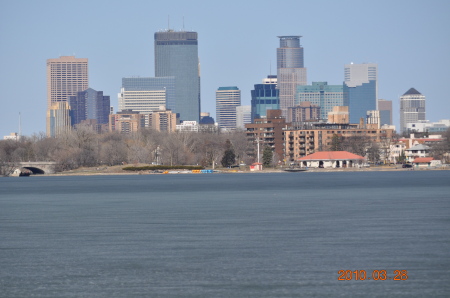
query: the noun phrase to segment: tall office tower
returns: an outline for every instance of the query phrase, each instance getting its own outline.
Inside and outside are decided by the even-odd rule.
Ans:
[[[352,64],[354,63],[345,65],[344,97],[344,105],[349,107],[349,111],[350,123],[359,123],[361,117],[366,119],[367,111],[377,109],[377,94],[378,90],[377,81],[377,64],[370,63],[360,64]]]
[[[68,102],[58,101],[60,102],[54,102],[47,111],[47,136],[52,138],[60,136],[65,134],[69,132],[71,128],[70,106]]]
[[[333,111],[333,106],[343,106],[344,104],[343,85],[330,85],[326,82],[312,82],[312,85],[298,86],[297,89],[295,102],[295,106],[299,105],[303,102],[309,102],[312,104],[320,107],[320,119],[325,120],[328,118],[328,113]],[[292,122],[288,117],[287,122]]]
[[[216,93],[216,119],[218,123],[220,129],[232,130],[236,129],[236,107],[241,105],[241,92],[237,87],[234,86],[230,87],[219,87]]]
[[[110,96],[103,96],[103,91],[97,91],[91,88],[84,91],[78,92],[76,96],[69,96],[69,102],[71,110],[70,114],[72,126],[79,124],[86,120],[95,120],[96,125],[108,124],[109,119],[110,107]]]
[[[65,129],[56,128],[55,125],[62,125],[66,122],[56,122],[50,123],[49,115],[51,115],[50,109],[54,109],[53,104],[60,102],[67,103],[69,99],[69,96],[76,96],[78,92],[88,89],[88,58],[76,58],[73,56],[62,56],[59,58],[47,60],[47,107],[48,111],[47,116],[47,136],[51,136],[52,132],[48,129],[55,127],[55,131],[64,131]]]
[[[300,36],[278,36],[280,39],[280,46],[277,50],[277,75],[278,83],[280,108],[282,111],[282,115],[286,117],[288,108],[294,106],[295,95],[297,86],[307,84],[307,77],[306,68],[304,68],[303,48],[300,44]]]
[[[378,99],[378,109],[380,112],[380,125],[392,125],[392,101],[388,100],[380,99]]]
[[[419,122],[419,120],[425,120],[425,96],[423,95],[414,88],[410,88],[409,90],[400,97],[400,133],[407,132],[407,123]]]
[[[254,84],[254,90],[251,90],[251,123],[254,123],[254,119],[266,117],[266,110],[279,110],[279,91],[277,88],[277,77],[273,75],[269,75],[268,77],[262,80],[262,84]]]
[[[238,129],[245,130],[245,124],[253,123],[251,121],[251,106],[249,105],[242,105],[236,107],[236,128]]]
[[[198,39],[197,32],[176,31],[170,30],[154,33],[155,46],[155,77],[175,77],[175,93],[174,100],[169,99],[167,103],[167,108],[180,115],[180,120],[195,121],[199,122],[200,114],[200,80],[198,50]]]

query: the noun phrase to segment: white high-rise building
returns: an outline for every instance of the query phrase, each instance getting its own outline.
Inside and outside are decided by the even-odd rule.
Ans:
[[[408,123],[414,123],[420,120],[425,120],[425,96],[423,95],[414,88],[410,88],[409,90],[400,97],[400,132],[402,133],[407,131]]]
[[[121,92],[118,94],[119,104],[118,111],[131,110],[136,111],[142,114],[151,113],[154,111],[165,110],[166,108],[166,90],[128,90],[124,88],[121,88]]]
[[[218,123],[220,129],[232,130],[236,129],[236,107],[241,105],[241,92],[238,87],[234,86],[230,87],[219,87],[216,93],[216,119]]]

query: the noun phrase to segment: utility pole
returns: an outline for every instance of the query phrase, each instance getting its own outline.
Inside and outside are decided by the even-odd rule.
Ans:
[[[260,149],[259,140],[259,136],[257,139],[257,162],[260,163]]]

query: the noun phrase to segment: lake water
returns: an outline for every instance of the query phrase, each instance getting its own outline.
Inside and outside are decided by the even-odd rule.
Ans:
[[[450,297],[450,171],[399,171],[395,172],[366,172],[168,175],[30,177],[26,178],[0,178],[0,297],[325,297]],[[386,280],[338,280],[338,270],[365,270],[370,278],[374,270],[386,270]],[[396,270],[407,270],[407,280],[394,280]]]

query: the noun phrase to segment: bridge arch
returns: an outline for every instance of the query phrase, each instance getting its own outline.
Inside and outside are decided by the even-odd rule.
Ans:
[[[33,175],[40,174],[46,174],[44,170],[36,167],[23,167],[21,168],[27,169],[31,171]]]
[[[19,163],[19,167],[25,168],[33,172],[33,174],[54,174],[55,172],[56,162],[23,162]]]

